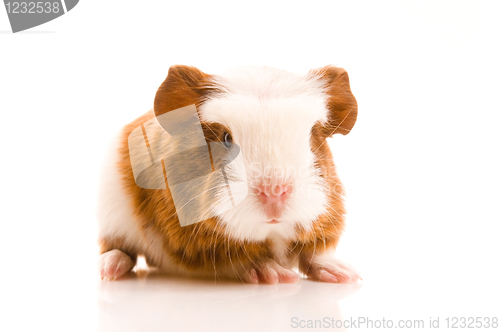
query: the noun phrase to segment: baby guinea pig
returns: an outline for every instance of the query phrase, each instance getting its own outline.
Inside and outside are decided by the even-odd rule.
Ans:
[[[113,143],[105,164],[98,207],[100,253],[99,266],[101,279],[112,280],[133,269],[138,255],[144,255],[148,264],[167,274],[224,279],[234,279],[249,283],[287,283],[300,281],[296,268],[309,279],[337,283],[354,282],[361,278],[353,268],[333,256],[344,226],[343,188],[337,176],[327,138],[335,134],[348,134],[355,124],[357,113],[357,103],[350,89],[348,74],[344,69],[328,66],[300,75],[268,67],[253,66],[236,68],[221,75],[209,75],[193,67],[177,65],[170,68],[167,77],[156,93],[154,108],[126,126]],[[146,163],[150,155],[132,156],[131,138],[136,129],[147,135],[146,145],[155,153],[169,142],[165,139],[166,131],[160,126],[146,127],[159,121],[159,116],[190,105],[194,107],[208,147],[212,141],[239,146],[239,162],[232,166],[234,174],[240,174],[245,181],[240,189],[246,194],[229,210],[210,205],[206,219],[182,226],[172,193],[173,175],[165,173],[165,165],[174,158],[166,152],[158,166],[165,175],[166,189],[148,189],[138,185],[131,159],[143,158]],[[217,200],[228,202],[227,191],[207,187],[205,183],[200,186],[200,193],[215,189]],[[177,169],[182,173],[191,162],[189,153],[184,153],[184,157],[175,161]],[[170,145],[181,147],[180,141]]]

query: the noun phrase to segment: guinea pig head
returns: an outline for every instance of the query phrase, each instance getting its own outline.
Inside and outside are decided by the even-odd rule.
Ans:
[[[242,240],[261,241],[274,234],[286,238],[293,238],[298,229],[306,230],[312,228],[315,221],[327,212],[334,200],[340,200],[342,192],[337,179],[331,154],[326,139],[336,133],[345,135],[350,132],[356,120],[357,112],[357,103],[351,92],[347,72],[340,68],[328,66],[300,75],[268,67],[254,66],[236,68],[221,75],[208,75],[193,67],[173,66],[167,78],[158,91],[155,100],[155,112],[157,116],[188,105],[195,105],[204,136],[209,146],[211,142],[237,146],[239,159],[226,169],[226,173],[239,179],[245,179],[245,197],[231,208],[222,209],[216,204],[211,208],[213,215],[226,229],[230,237]],[[225,189],[216,190],[217,199],[229,201]]]

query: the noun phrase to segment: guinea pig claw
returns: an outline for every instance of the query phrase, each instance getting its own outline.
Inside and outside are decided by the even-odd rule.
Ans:
[[[337,283],[350,283],[355,282],[361,279],[359,273],[353,268],[345,263],[340,261],[336,259],[329,259],[329,260],[318,262],[312,262],[307,272],[307,274],[311,279],[324,282]]]
[[[318,280],[323,282],[338,283],[339,281],[337,277],[329,272],[324,270],[323,270],[318,273]]]
[[[253,284],[258,284],[259,282],[259,278],[257,274],[257,271],[253,268],[251,268],[248,272],[248,281]]]
[[[280,283],[293,283],[298,282],[300,278],[297,273],[289,269],[283,267],[274,261],[267,261],[267,262],[259,264],[259,266],[250,269],[248,273],[249,277],[251,283],[277,284]]]
[[[112,281],[128,272],[133,268],[135,264],[129,256],[122,252],[115,249],[101,254],[99,262],[101,279],[103,280]]]

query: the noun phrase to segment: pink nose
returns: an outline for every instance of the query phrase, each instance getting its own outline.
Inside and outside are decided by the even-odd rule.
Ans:
[[[266,205],[270,205],[275,204],[284,203],[289,196],[291,191],[291,185],[276,185],[262,184],[256,187],[256,192],[258,197],[262,204]]]

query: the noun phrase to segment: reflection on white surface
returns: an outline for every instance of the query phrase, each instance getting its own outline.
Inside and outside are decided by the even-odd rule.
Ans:
[[[97,330],[102,332],[125,331],[296,331],[331,330],[342,331],[439,330],[454,330],[448,327],[446,319],[465,317],[499,318],[500,301],[498,300],[499,286],[493,283],[499,268],[485,267],[480,281],[473,281],[476,272],[457,267],[463,273],[454,278],[449,274],[441,274],[439,270],[418,271],[422,266],[411,268],[409,262],[399,264],[380,264],[380,268],[372,267],[370,273],[364,274],[364,281],[356,284],[330,284],[305,280],[295,284],[263,285],[252,285],[235,282],[179,278],[141,271],[137,274],[132,272],[113,282],[98,282],[96,302],[97,308]],[[330,325],[332,319],[351,325],[335,328]],[[374,328],[375,324],[384,323],[386,328]],[[407,324],[407,328],[398,328],[397,324]],[[314,328],[307,328],[307,324],[313,324]],[[429,277],[425,278],[422,272],[428,273]],[[388,328],[387,324],[392,324],[394,328]]]
[[[234,282],[217,282],[206,280],[188,280],[156,275],[140,277],[132,273],[114,282],[103,282],[99,284],[98,299],[98,331],[257,331],[282,331],[295,330],[292,326],[292,318],[303,319],[310,317],[342,317],[341,300],[357,292],[361,284],[340,285],[336,284],[325,284],[305,280],[296,284],[264,285],[251,285]]]

